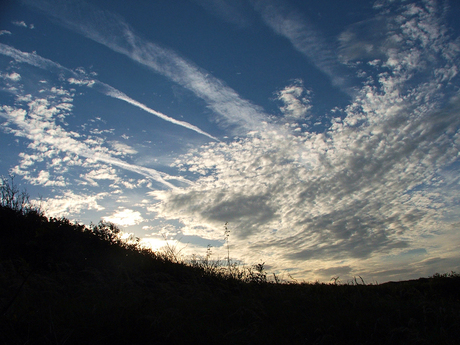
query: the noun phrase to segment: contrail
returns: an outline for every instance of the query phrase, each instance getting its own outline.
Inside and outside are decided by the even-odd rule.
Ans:
[[[172,189],[178,188],[165,179],[175,179],[182,182],[190,184],[190,181],[182,177],[172,176],[158,171],[154,169],[133,165],[108,155],[93,151],[84,144],[69,137],[61,138],[64,142],[60,142],[56,144],[55,139],[51,136],[36,138],[28,123],[20,122],[15,122],[23,131],[23,135],[30,140],[38,140],[47,142],[51,145],[73,152],[84,157],[90,158],[128,170],[153,179]],[[82,77],[75,72],[57,63],[33,53],[26,53],[4,44],[0,43],[0,54],[11,57],[19,62],[28,64],[46,70],[56,72],[60,72],[64,71],[76,77]],[[108,85],[98,81],[87,80],[78,84],[84,84],[90,87],[94,84],[105,88],[105,93],[103,89],[96,90],[109,96],[121,99],[139,107],[147,111],[157,113],[156,116],[162,115],[161,118],[169,118],[165,115],[148,108],[140,103],[133,100],[116,89]],[[12,119],[9,114],[0,111],[0,116],[8,119]],[[186,124],[192,127],[195,127],[184,122],[178,121],[180,125]],[[76,79],[68,82],[79,83]],[[169,119],[175,121],[174,119]]]
[[[237,92],[193,63],[181,57],[173,51],[146,40],[136,34],[121,16],[101,9],[83,0],[21,0],[27,5],[32,6],[54,18],[62,25],[85,36],[101,44],[166,77],[194,93],[198,97],[204,100],[213,111],[220,116],[224,123],[241,127],[245,131],[250,130],[265,131],[274,129],[269,126],[269,118],[262,108],[253,104],[249,101],[241,98]]]
[[[85,144],[67,135],[53,135],[46,132],[37,131],[37,126],[29,120],[25,120],[11,114],[11,109],[0,110],[0,117],[3,117],[15,123],[21,130],[14,135],[24,137],[34,142],[39,142],[42,144],[47,144],[51,146],[67,152],[71,152],[79,156],[88,158],[125,169],[155,180],[172,189],[178,188],[166,180],[176,180],[190,185],[191,181],[179,176],[171,176],[165,173],[150,168],[134,165],[113,157],[106,153],[97,152],[93,150]],[[54,131],[54,132],[63,134],[62,132]]]
[[[122,92],[116,89],[111,86],[106,84],[99,81],[95,81],[95,82],[91,87],[102,93],[106,95],[126,102],[141,109],[154,115],[164,120],[172,123],[189,129],[206,136],[214,140],[218,141],[220,140],[211,135],[203,131],[197,127],[191,124],[184,121],[177,120],[166,115],[160,112],[156,111],[137,101],[131,98]]]
[[[105,95],[124,101],[160,118],[164,120],[191,130],[208,137],[214,140],[219,141],[218,139],[195,126],[189,123],[172,118],[160,112],[156,111],[137,101],[131,98],[122,92],[109,85],[97,80],[88,80],[80,81],[81,75],[51,60],[42,57],[34,53],[23,52],[5,44],[0,43],[0,53],[7,56],[14,58],[16,61],[26,63],[39,68],[54,72],[59,72],[64,71],[79,79],[69,78],[68,81],[72,84],[86,85],[87,87],[91,87]]]

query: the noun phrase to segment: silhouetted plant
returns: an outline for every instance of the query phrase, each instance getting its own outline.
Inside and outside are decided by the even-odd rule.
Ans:
[[[91,224],[90,223],[90,228],[93,233],[98,237],[101,239],[110,243],[114,243],[119,244],[122,242],[120,238],[120,233],[121,231],[114,223],[101,220],[97,225]]]
[[[348,284],[338,284],[338,277],[332,279],[333,283],[300,283],[272,284],[268,282],[264,262],[244,268],[234,259],[229,273],[227,260],[212,260],[211,245],[202,257],[193,256],[189,264],[185,264],[174,246],[164,255],[127,244],[120,239],[121,231],[113,224],[104,222],[88,227],[75,224],[64,218],[48,218],[32,213],[19,213],[0,207],[2,227],[15,229],[0,232],[0,318],[0,344],[134,344],[177,344],[181,343],[256,344],[284,343],[295,344],[400,344],[456,344],[460,338],[460,276],[454,272],[411,281],[369,285],[359,276]]]
[[[250,268],[248,268],[248,274],[247,281],[260,284],[263,283],[267,283],[267,279],[266,275],[265,268],[264,269],[265,262],[257,264],[254,265]]]
[[[360,278],[360,283],[355,276],[353,279],[353,280],[348,281],[348,284],[351,285],[367,285],[364,280],[361,276],[357,276]]]
[[[224,239],[226,243],[227,247],[227,263],[229,272],[231,271],[230,256],[229,243],[229,239],[230,231],[228,228],[228,222],[226,222],[224,226]]]
[[[339,276],[335,276],[337,277],[333,277],[329,280],[333,283],[330,284],[335,285],[336,285],[340,284]]]
[[[182,249],[178,249],[177,244],[171,244],[168,240],[167,236],[164,234],[162,234],[163,240],[164,238],[165,245],[159,249],[156,253],[158,257],[170,262],[177,263],[181,263],[179,264],[185,263],[181,253],[186,247],[185,245]]]
[[[459,274],[454,271],[452,271],[448,273],[439,274],[441,273],[436,273],[430,278],[460,278],[460,274]]]
[[[0,202],[1,206],[6,207],[19,212],[27,212],[33,209],[30,203],[30,197],[25,189],[21,191],[15,183],[14,179],[14,175],[9,175],[8,177],[2,176],[0,179]]]
[[[207,247],[206,253],[206,257],[205,261],[207,265],[208,264],[211,258],[212,252],[211,247],[212,249],[212,245],[208,244]]]

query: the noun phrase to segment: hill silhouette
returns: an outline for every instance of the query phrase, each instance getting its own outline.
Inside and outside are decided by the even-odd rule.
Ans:
[[[233,274],[208,262],[180,263],[172,256],[140,248],[136,243],[129,244],[119,239],[118,230],[113,224],[103,222],[88,226],[74,224],[64,218],[48,218],[25,203],[9,204],[3,198],[0,210],[0,344],[276,344],[458,344],[460,337],[460,278],[456,273],[437,275],[416,280],[375,285],[367,285],[356,280],[349,284],[292,283],[268,282],[262,265],[246,271],[236,268]]]

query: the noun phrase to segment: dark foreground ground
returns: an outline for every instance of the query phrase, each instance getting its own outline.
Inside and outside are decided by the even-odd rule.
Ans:
[[[86,227],[73,225],[65,219],[49,219],[33,211],[16,210],[1,206],[0,212],[0,344],[460,344],[460,276],[456,274],[441,275],[409,281],[376,285],[354,284],[294,284],[268,283],[262,268],[244,271],[236,269],[231,277],[221,269],[205,261],[187,265],[178,263],[172,255],[156,254],[119,241],[116,236],[117,229],[108,224]]]

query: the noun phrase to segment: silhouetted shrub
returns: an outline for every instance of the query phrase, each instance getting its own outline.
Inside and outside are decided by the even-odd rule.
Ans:
[[[0,177],[0,205],[9,209],[23,213],[27,213],[29,211],[36,210],[30,203],[30,197],[26,190],[21,191],[14,181],[14,175],[10,175],[7,177],[4,176]]]
[[[460,276],[454,272],[411,281],[369,285],[357,280],[348,284],[340,284],[337,279],[331,284],[268,283],[264,263],[244,268],[228,265],[228,259],[222,263],[210,260],[211,253],[201,260],[196,258],[187,264],[176,256],[164,255],[121,241],[119,228],[105,221],[88,227],[72,223],[64,218],[48,218],[37,212],[1,204],[0,209],[0,344],[197,344],[279,344],[456,344],[460,338]]]

